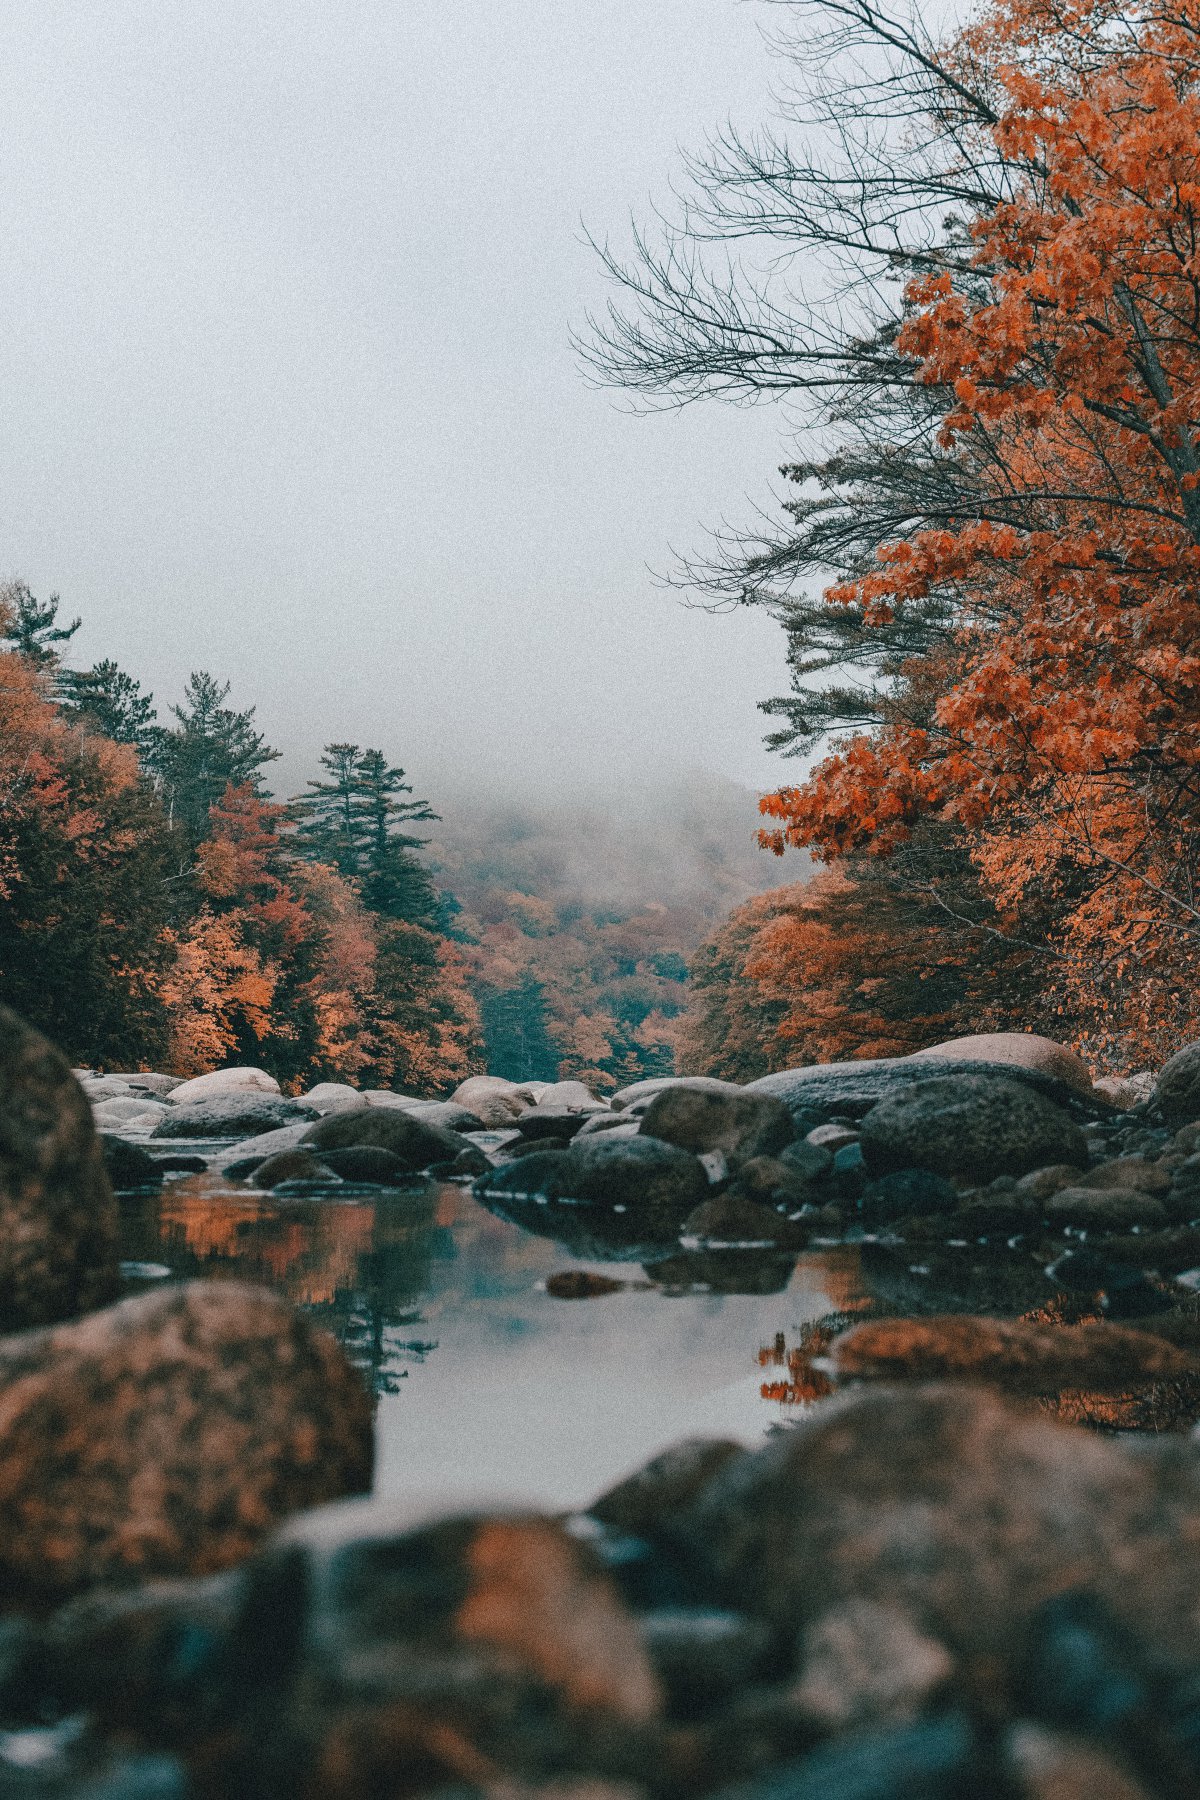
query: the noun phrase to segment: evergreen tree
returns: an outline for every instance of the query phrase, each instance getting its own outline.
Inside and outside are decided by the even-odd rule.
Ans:
[[[297,838],[304,855],[333,864],[343,875],[357,882],[366,907],[386,918],[425,925],[439,922],[438,897],[429,876],[413,854],[424,842],[405,829],[410,823],[437,819],[426,801],[401,798],[413,792],[402,768],[390,766],[381,751],[346,743],[328,744],[320,760],[329,778],[310,782],[306,794],[293,804],[293,814],[299,819]]]
[[[503,990],[485,991],[480,1000],[487,1070],[512,1081],[553,1081],[558,1078],[560,1054],[548,1031],[549,1013],[544,986],[532,974],[526,973],[516,986]]]
[[[153,760],[163,734],[156,722],[157,716],[152,695],[142,692],[140,684],[111,660],[103,660],[87,671],[66,673],[61,679],[62,709],[70,719],[115,742],[132,746],[147,763]]]
[[[226,705],[231,686],[202,671],[191,674],[181,705],[170,708],[177,724],[160,733],[153,744],[150,764],[160,783],[168,814],[183,830],[194,847],[208,835],[210,809],[229,788],[249,787],[255,795],[263,796],[262,768],[280,756],[254,727],[254,707],[238,713]]]
[[[67,643],[79,628],[82,621],[77,617],[69,625],[61,626],[56,622],[61,599],[56,593],[45,602],[38,601],[24,582],[14,580],[0,588],[0,616],[3,620],[0,638],[39,670],[52,675],[58,669],[61,653],[57,646]]]

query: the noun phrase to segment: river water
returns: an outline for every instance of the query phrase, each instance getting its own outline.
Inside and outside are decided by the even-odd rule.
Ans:
[[[854,1250],[839,1247],[805,1255],[767,1282],[776,1292],[715,1292],[711,1283],[649,1280],[641,1261],[622,1261],[619,1247],[594,1262],[554,1241],[552,1218],[536,1233],[488,1210],[461,1186],[431,1183],[400,1191],[287,1198],[257,1192],[212,1173],[170,1178],[162,1193],[122,1199],[126,1291],[143,1291],[168,1278],[243,1279],[278,1290],[336,1334],[370,1382],[377,1399],[377,1491],[422,1503],[529,1502],[562,1509],[585,1503],[657,1451],[690,1434],[724,1435],[751,1445],[806,1404],[790,1381],[785,1352],[812,1322],[833,1311],[855,1311],[861,1303]],[[585,1299],[558,1299],[546,1291],[546,1279],[565,1269],[586,1269],[627,1284],[619,1291]],[[752,1270],[736,1272],[721,1286],[764,1286]]]

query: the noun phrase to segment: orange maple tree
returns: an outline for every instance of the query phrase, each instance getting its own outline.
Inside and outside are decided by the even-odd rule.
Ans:
[[[878,548],[873,561],[827,591],[827,604],[854,610],[866,629],[891,630],[907,611],[938,603],[951,623],[936,649],[902,665],[878,726],[841,742],[806,780],[764,798],[768,846],[806,845],[828,860],[861,850],[888,855],[922,819],[947,821],[972,832],[977,864],[992,896],[1014,915],[1057,896],[1052,938],[1063,1009],[1083,1011],[1094,1046],[1125,1055],[1155,1053],[1200,1023],[1195,981],[1200,924],[1200,7],[1192,0],[1165,9],[1019,0],[994,7],[942,53],[945,73],[973,94],[971,130],[1002,174],[1003,197],[961,225],[950,265],[912,278],[895,347],[919,383],[943,398],[938,453],[968,472],[973,505]]]

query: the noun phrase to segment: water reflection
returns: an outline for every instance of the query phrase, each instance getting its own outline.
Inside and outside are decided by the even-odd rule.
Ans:
[[[170,1182],[161,1195],[131,1197],[125,1204],[123,1254],[128,1264],[167,1265],[174,1276],[254,1280],[278,1289],[333,1330],[370,1380],[378,1403],[378,1488],[439,1499],[536,1499],[541,1505],[578,1505],[679,1437],[697,1432],[755,1441],[778,1420],[780,1407],[763,1399],[757,1347],[862,1300],[855,1283],[856,1253],[842,1250],[788,1259],[769,1284],[736,1279],[724,1293],[713,1283],[648,1279],[636,1252],[651,1246],[606,1243],[599,1259],[487,1209],[458,1187],[437,1184],[360,1199],[286,1199],[245,1190],[210,1174]],[[616,1290],[581,1302],[555,1298],[545,1285],[556,1272],[588,1265],[622,1283]]]

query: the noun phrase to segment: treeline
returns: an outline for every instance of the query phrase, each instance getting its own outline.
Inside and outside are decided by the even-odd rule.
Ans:
[[[592,336],[591,357],[607,378],[657,398],[785,396],[807,430],[781,473],[790,485],[776,524],[719,537],[715,557],[680,574],[711,600],[765,605],[788,631],[793,693],[769,704],[783,751],[828,750],[804,777],[764,800],[769,847],[801,846],[841,871],[801,907],[741,917],[740,971],[798,1043],[878,1044],[965,1018],[1050,1027],[1116,1067],[1154,1063],[1200,1029],[1200,25],[1196,7],[1011,0],[934,35],[914,9],[890,14],[863,0],[780,6],[776,46],[796,63],[779,127],[721,134],[690,166],[694,184],[663,241],[639,235],[629,264],[606,258],[621,293]],[[727,933],[700,974],[715,995],[717,965],[735,950]],[[812,989],[804,1029],[786,985],[789,975]],[[829,278],[798,282],[794,272],[816,266]],[[842,940],[835,967],[823,933]]]
[[[461,951],[446,931],[446,908],[421,860],[411,825],[436,816],[379,751],[344,742],[326,746],[320,776],[286,806],[270,799],[263,773],[277,757],[255,726],[254,711],[231,707],[228,684],[196,672],[164,723],[137,680],[108,660],[81,672],[64,668],[63,654],[80,621],[60,622],[57,597],[41,602],[20,582],[0,593],[0,995],[59,1042],[79,1065],[164,1067],[185,1075],[233,1061],[260,1063],[289,1087],[327,1077],[435,1094],[482,1066],[480,1021]]]

